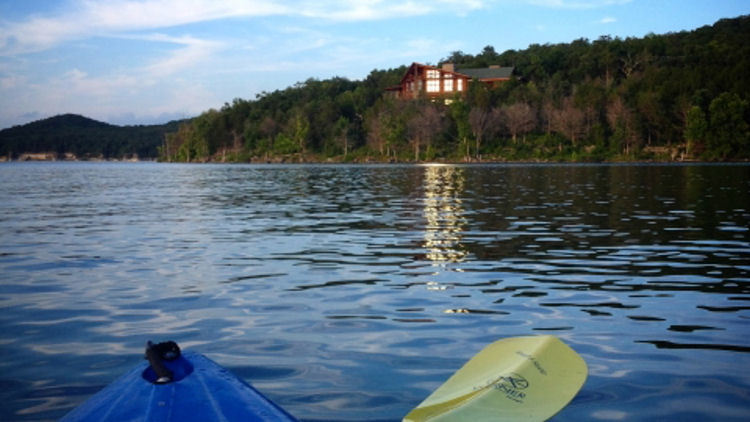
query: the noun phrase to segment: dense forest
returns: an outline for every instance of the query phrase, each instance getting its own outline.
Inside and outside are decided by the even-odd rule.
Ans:
[[[384,88],[398,84],[407,67],[373,71],[362,81],[353,81],[338,77],[325,80],[310,79],[283,90],[261,93],[253,100],[236,99],[219,110],[210,110],[181,125],[178,130],[167,135],[160,150],[163,161],[301,161],[544,160],[600,161],[607,160],[738,160],[750,157],[750,16],[722,20],[697,30],[625,39],[603,36],[596,40],[581,39],[562,44],[534,44],[523,50],[509,50],[498,54],[490,45],[474,56],[457,51],[437,63],[449,62],[461,67],[485,67],[493,64],[516,67],[513,79],[493,88],[477,82],[470,85],[464,95],[447,104],[427,100],[401,101],[384,94]]]
[[[33,159],[81,159],[85,160],[98,159],[156,159],[158,155],[158,147],[162,144],[166,133],[177,131],[180,122],[176,121],[161,125],[139,126],[116,126],[94,120],[79,115],[67,114],[49,118],[10,128],[0,131],[0,157],[7,159],[28,159],[34,154],[43,154]]]

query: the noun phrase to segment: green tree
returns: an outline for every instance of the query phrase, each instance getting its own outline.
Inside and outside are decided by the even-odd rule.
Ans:
[[[406,143],[407,133],[406,121],[408,117],[405,103],[401,101],[388,102],[384,116],[384,130],[383,134],[385,142],[386,152],[386,157],[392,156],[396,156],[398,150]]]
[[[350,144],[350,133],[352,125],[348,119],[342,116],[336,122],[334,126],[334,138],[336,146],[342,150],[344,158],[345,160],[349,152]]]
[[[287,134],[282,132],[277,134],[273,142],[273,149],[275,153],[284,155],[293,154],[299,152],[299,144],[291,137]]]
[[[686,125],[684,134],[687,145],[687,149],[686,154],[689,156],[694,156],[697,152],[702,150],[702,146],[706,139],[708,132],[708,124],[704,111],[698,106],[693,106],[687,111],[686,121]]]
[[[456,126],[456,132],[458,139],[459,154],[463,154],[464,158],[467,159],[471,156],[470,151],[470,139],[472,134],[472,130],[469,118],[470,109],[467,103],[459,99],[450,103],[450,115]]]
[[[301,110],[298,109],[293,112],[289,122],[288,134],[295,146],[296,152],[300,152],[305,153],[307,145],[308,135],[310,131],[310,125],[308,119]]]
[[[749,132],[750,128],[747,119],[748,102],[742,99],[735,93],[724,92],[711,102],[709,109],[710,121],[706,152],[710,158],[727,159],[739,153],[746,153],[748,149]]]

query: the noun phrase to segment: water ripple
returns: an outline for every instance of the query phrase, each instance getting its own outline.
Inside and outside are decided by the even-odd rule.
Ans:
[[[748,320],[750,316],[750,211],[742,204],[750,203],[750,166],[562,165],[447,166],[254,166],[64,163],[0,164],[0,307],[0,420],[54,420],[141,359],[145,340],[173,339],[224,364],[303,420],[398,420],[484,345],[501,337],[535,334],[559,335],[586,359],[591,373],[579,396],[554,420],[744,420],[750,410]]]

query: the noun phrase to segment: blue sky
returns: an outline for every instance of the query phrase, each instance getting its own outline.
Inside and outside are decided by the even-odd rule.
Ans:
[[[285,88],[310,77],[323,79],[338,76],[361,80],[373,69],[386,69],[413,62],[435,63],[457,49],[474,55],[490,44],[499,52],[511,49],[523,49],[532,44],[568,42],[583,37],[593,40],[602,35],[625,37],[694,29],[724,18],[750,14],[749,0],[349,0],[302,0],[280,1],[252,0],[0,0],[0,129],[63,113],[75,113],[116,124],[150,124],[194,115],[238,98],[252,99],[260,92]]]

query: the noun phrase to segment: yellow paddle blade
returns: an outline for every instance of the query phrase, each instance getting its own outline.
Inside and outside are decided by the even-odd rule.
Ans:
[[[503,339],[490,344],[471,359],[450,378],[404,418],[403,422],[444,421],[543,421],[551,417],[571,401],[582,386],[587,376],[587,366],[579,355],[555,336],[546,335]]]

